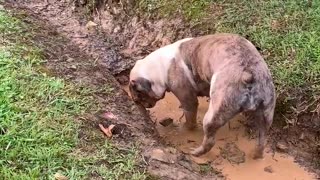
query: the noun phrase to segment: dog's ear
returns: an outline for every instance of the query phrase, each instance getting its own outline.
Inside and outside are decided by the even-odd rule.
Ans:
[[[150,92],[151,90],[151,82],[148,80],[144,78],[138,78],[134,80],[131,80],[130,82],[130,86],[134,89],[141,92]]]

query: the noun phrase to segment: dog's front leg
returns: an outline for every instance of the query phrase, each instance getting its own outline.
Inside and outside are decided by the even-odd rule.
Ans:
[[[188,111],[184,110],[185,117],[186,121],[186,123],[184,124],[187,129],[192,130],[196,128],[197,126],[197,110],[193,111]]]
[[[182,108],[185,116],[186,122],[184,126],[188,129],[191,130],[196,128],[197,126],[197,116],[198,104],[198,100],[196,94],[193,92],[186,91],[182,91],[180,90],[179,92],[175,91],[172,91],[178,99],[180,101],[181,105],[180,107]]]

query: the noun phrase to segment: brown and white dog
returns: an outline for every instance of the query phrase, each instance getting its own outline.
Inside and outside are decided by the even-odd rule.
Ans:
[[[130,82],[129,87],[131,96],[135,102],[140,104],[147,108],[155,106],[156,102],[163,98],[166,92],[171,92],[178,98],[184,111],[186,120],[186,126],[192,129],[196,126],[196,122],[198,103],[197,96],[206,96],[210,97],[210,104],[203,120],[204,137],[201,146],[193,150],[191,154],[195,156],[199,156],[208,152],[215,145],[215,135],[218,129],[239,113],[244,113],[250,115],[255,121],[259,131],[258,145],[255,158],[262,158],[265,145],[266,134],[272,124],[276,99],[275,94],[275,90],[271,74],[265,62],[253,44],[244,38],[234,34],[215,34],[200,37],[183,39],[169,45],[163,47],[153,52],[141,60],[137,61],[130,73]]]

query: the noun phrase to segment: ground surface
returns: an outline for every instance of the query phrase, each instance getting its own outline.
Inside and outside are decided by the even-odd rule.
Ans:
[[[0,86],[5,89],[3,97],[9,96],[6,106],[15,105],[4,110],[6,121],[1,121],[1,146],[4,159],[1,162],[1,178],[40,178],[49,179],[56,175],[63,175],[73,179],[89,178],[94,179],[143,179],[147,178],[184,179],[215,178],[217,172],[202,174],[193,170],[192,162],[184,155],[160,144],[157,133],[145,111],[134,104],[112,75],[101,63],[100,59],[95,59],[84,52],[73,40],[68,38],[59,28],[59,24],[50,23],[45,17],[19,3],[5,3],[6,11],[1,10],[1,26],[4,33],[2,37],[3,59],[4,70],[2,76],[11,78]],[[118,128],[118,132],[114,132],[112,140],[107,139],[98,128],[98,122],[107,126],[111,124]],[[72,21],[73,16],[64,16],[68,21]],[[16,86],[17,92],[11,90],[12,84]],[[105,114],[105,112],[112,113],[114,117]],[[18,63],[9,66],[11,61]],[[9,92],[17,94],[8,96]],[[15,84],[15,79],[20,81]],[[94,38],[99,41],[99,37]],[[15,74],[19,72],[19,77]],[[17,115],[13,116],[9,113]]]
[[[1,43],[0,59],[1,65],[1,105],[0,126],[1,132],[0,145],[1,149],[0,174],[0,179],[50,179],[57,173],[67,176],[72,179],[80,179],[86,177],[107,177],[112,179],[121,177],[125,178],[142,179],[146,176],[136,168],[136,156],[137,150],[133,143],[121,145],[119,140],[117,146],[104,138],[96,127],[97,120],[93,115],[97,109],[103,109],[107,111],[116,111],[120,109],[122,104],[129,105],[121,95],[111,96],[111,87],[106,89],[93,86],[98,85],[97,78],[91,78],[90,86],[84,81],[66,81],[60,77],[69,73],[59,74],[46,68],[44,64],[48,65],[64,57],[73,58],[77,61],[87,57],[76,48],[65,39],[47,28],[45,24],[38,22],[32,25],[33,19],[27,17],[23,14],[17,14],[23,21],[12,17],[6,12],[0,11]],[[95,73],[94,68],[89,72],[84,69],[80,72]],[[112,78],[108,81],[100,80],[107,84],[112,84]],[[119,134],[128,136],[129,130],[124,128],[127,133]],[[74,74],[68,77],[79,77]],[[60,67],[60,72],[64,71],[61,65]],[[56,77],[52,77],[52,73],[56,73]],[[129,118],[120,115],[119,118]],[[105,98],[96,99],[101,96]],[[107,73],[104,77],[108,78]],[[115,101],[119,102],[112,105]],[[49,33],[51,37],[47,38]]]
[[[97,11],[93,17],[84,1],[39,1],[32,1],[6,1],[6,8],[11,9],[13,15],[24,22],[23,28],[13,29],[21,26],[12,24],[13,20],[3,13],[3,30],[11,30],[2,35],[1,46],[18,42],[24,46],[40,49],[36,54],[32,49],[31,57],[27,56],[31,62],[25,65],[31,71],[20,75],[27,77],[31,74],[36,76],[18,83],[17,88],[28,84],[34,89],[28,94],[21,94],[22,97],[33,97],[37,86],[43,84],[44,92],[51,91],[49,87],[54,86],[53,94],[46,98],[47,92],[40,95],[39,100],[45,99],[43,103],[55,105],[52,114],[35,105],[30,102],[33,98],[27,99],[23,102],[33,108],[21,112],[16,109],[10,109],[5,111],[15,114],[20,120],[25,118],[25,112],[39,111],[38,114],[45,113],[42,123],[38,124],[39,115],[33,115],[23,122],[32,127],[36,123],[41,130],[26,132],[14,130],[26,125],[19,121],[15,124],[1,124],[3,140],[0,144],[6,159],[1,161],[5,178],[14,174],[21,177],[26,176],[40,177],[49,169],[48,178],[58,171],[70,177],[119,178],[133,177],[139,179],[148,177],[142,172],[146,171],[164,178],[181,179],[185,178],[196,179],[207,177],[217,177],[215,172],[203,175],[195,171],[195,167],[186,156],[169,148],[165,148],[158,143],[157,135],[146,112],[133,104],[116,80],[123,84],[127,82],[127,74],[134,62],[156,48],[183,37],[221,31],[239,33],[253,41],[271,65],[279,94],[278,113],[271,135],[271,143],[276,151],[278,141],[302,164],[317,172],[319,159],[319,127],[320,123],[318,114],[319,90],[318,82],[319,74],[319,38],[317,26],[312,26],[316,21],[320,9],[318,3],[304,4],[293,1],[283,4],[272,1],[265,3],[258,1],[250,4],[238,2],[234,4],[228,1],[211,4],[206,1],[188,3],[180,2],[167,5],[172,1],[162,1],[164,4],[156,4],[152,1],[139,1],[139,8],[147,12],[158,12],[158,18],[137,16],[119,5],[109,5],[106,11]],[[97,126],[98,122],[120,125],[124,131],[113,138],[112,143],[104,138]],[[44,136],[48,133],[42,124],[50,124],[49,129],[53,129],[47,138],[54,137],[48,142],[34,142],[32,138],[22,139],[15,142],[10,139],[14,135],[6,132],[22,133],[27,137],[37,137]],[[47,150],[58,149],[50,156],[30,156],[30,150],[36,150],[41,144]],[[98,117],[105,112],[112,112],[118,120]],[[22,54],[31,54],[24,51],[18,52],[16,57],[4,57],[5,63],[9,58],[19,59]],[[8,155],[12,143],[20,143],[21,147],[13,151]],[[20,159],[14,159],[15,155],[27,151],[28,153]],[[3,75],[18,71],[14,68],[4,71]],[[66,132],[66,136],[55,138],[61,132]],[[59,162],[53,166],[48,167],[49,162]],[[53,85],[47,82],[53,75]],[[57,99],[67,99],[56,105]],[[30,162],[34,162],[28,169],[24,170]],[[16,161],[23,162],[24,166],[19,166]],[[163,159],[163,155],[172,157]],[[67,160],[71,153],[72,160]],[[20,79],[12,75],[12,79]],[[55,119],[58,123],[50,123]],[[169,164],[173,161],[180,163]],[[171,19],[162,19],[169,16]],[[15,39],[16,34],[19,38]]]

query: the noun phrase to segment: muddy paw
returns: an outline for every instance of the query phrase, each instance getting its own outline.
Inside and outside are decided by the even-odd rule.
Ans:
[[[197,124],[195,123],[190,124],[192,123],[185,123],[183,126],[183,128],[189,130],[193,130],[197,129]]]
[[[253,159],[258,160],[259,159],[263,159],[264,158],[263,153],[263,151],[261,151],[257,150],[254,154]]]
[[[192,148],[191,152],[189,153],[192,155],[196,157],[198,157],[204,154],[204,149],[201,147],[197,147],[199,148]]]

